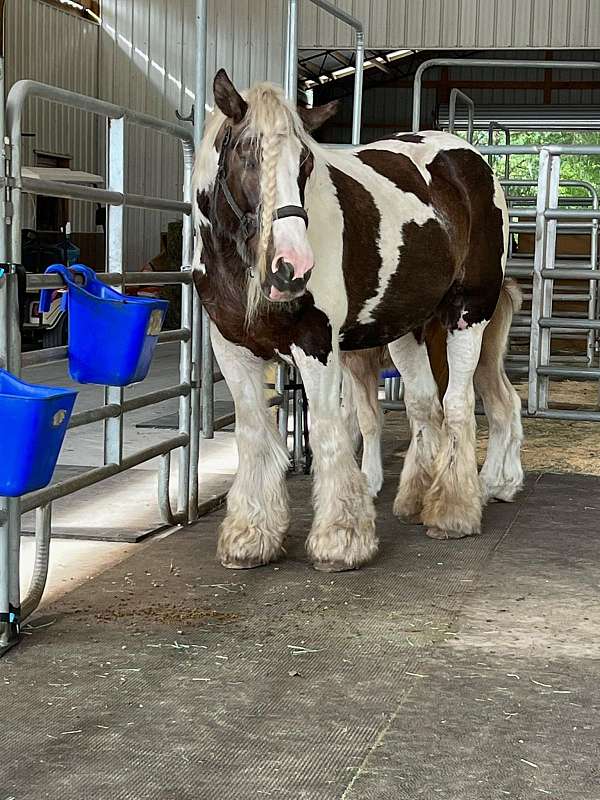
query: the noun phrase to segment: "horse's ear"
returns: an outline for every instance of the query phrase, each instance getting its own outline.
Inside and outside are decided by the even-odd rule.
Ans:
[[[311,132],[321,127],[324,123],[338,112],[340,104],[339,100],[334,100],[324,105],[310,108],[299,106],[297,110],[307,131]]]
[[[247,111],[248,106],[246,102],[238,92],[224,69],[220,69],[215,76],[213,84],[213,91],[216,104],[221,111],[236,124],[240,122],[244,117]]]

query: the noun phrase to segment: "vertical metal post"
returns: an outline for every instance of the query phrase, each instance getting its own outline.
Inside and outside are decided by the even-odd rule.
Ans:
[[[528,403],[528,413],[535,416],[539,408],[539,382],[538,367],[540,363],[540,332],[539,321],[542,316],[542,301],[544,280],[541,273],[545,266],[547,235],[547,221],[544,215],[545,210],[548,206],[551,162],[551,156],[547,149],[542,148],[540,152],[537,196],[536,203],[536,219],[534,265],[532,281],[531,318],[530,341]]]
[[[20,608],[19,587],[20,502],[19,498],[0,497],[0,654],[16,643],[19,637]],[[0,362],[2,366],[19,374],[18,363],[15,363],[13,346],[14,340],[20,341],[15,303],[16,276],[8,273],[0,281]],[[7,263],[5,201],[2,205],[3,218],[0,223],[1,233],[0,253],[2,257],[2,263]]]
[[[294,465],[296,472],[301,469],[304,449],[303,432],[304,434],[303,415],[303,395],[301,385],[301,378],[299,370],[295,369],[293,374],[294,392]]]
[[[6,185],[1,188],[2,194],[0,228],[0,264],[5,265],[6,274],[0,280],[0,364],[16,375],[20,375],[20,362],[21,342],[20,334],[17,275],[11,273],[11,265],[21,261],[21,216],[13,217],[12,241],[9,249],[8,224],[10,213],[9,202],[19,202],[20,193],[11,192]],[[20,498],[0,497],[0,655],[15,644],[19,640],[20,612],[19,562],[20,558]],[[5,179],[14,176],[15,165],[10,157],[10,144],[6,136],[5,103],[4,20],[4,0],[0,0],[0,145],[2,149],[0,176]],[[20,142],[18,142],[17,168],[20,181]]]
[[[355,71],[353,105],[352,136],[352,144],[356,145],[360,143],[364,61],[364,29],[362,23],[357,18],[328,0],[310,0],[317,6],[354,29],[356,38],[355,43]],[[297,66],[297,34],[296,32],[295,53],[295,63]],[[292,46],[288,33],[288,48]]]
[[[598,259],[597,249],[598,245],[598,220],[594,219],[591,224],[590,259],[590,268],[594,270],[598,268],[597,258]],[[597,297],[597,281],[590,281],[589,286],[589,291],[588,318],[592,320],[596,318]],[[588,345],[587,350],[588,362],[588,366],[593,366],[597,340],[597,331],[591,330],[588,335]],[[592,209],[597,210],[599,206],[597,192],[594,190],[592,194]]]
[[[553,209],[558,208],[558,203],[560,179],[560,155],[550,155],[550,164],[548,202],[547,207]],[[548,220],[546,230],[546,239],[544,268],[550,270],[555,268],[557,220]],[[553,309],[553,298],[554,280],[543,278],[541,286],[541,317],[551,318]],[[551,341],[552,333],[550,328],[542,328],[540,333],[539,361],[538,366],[549,366],[551,357]],[[539,409],[547,411],[548,405],[550,376],[541,376],[538,385],[538,395]]]
[[[189,394],[181,396],[179,402],[179,432],[190,436],[190,443],[179,449],[178,491],[178,514],[185,522],[195,518],[194,509],[197,509],[197,479],[195,483],[195,504],[189,500],[193,487],[190,477],[191,451],[191,390]],[[193,338],[195,334],[193,322],[193,297],[195,290],[193,283],[183,283],[181,287],[181,327],[190,331],[190,339],[180,342],[180,383],[191,384],[193,379]],[[192,263],[193,236],[191,215],[184,215],[182,226],[182,271],[190,272]],[[184,169],[183,200],[191,203],[191,187],[193,164],[193,158],[184,144]],[[198,439],[199,431],[196,425],[195,438]]]
[[[352,133],[352,144],[356,145],[360,144],[361,132],[362,105],[364,69],[364,32],[361,30],[356,30],[355,70],[353,102]]]
[[[487,144],[491,147],[494,143],[494,129],[493,124],[494,123],[490,122],[488,128],[488,140]],[[493,169],[494,160],[494,156],[490,153],[488,156],[488,162],[489,166]]]
[[[285,56],[284,73],[284,89],[287,99],[295,103],[297,98],[297,77],[298,55],[298,0],[287,0],[287,15]]]
[[[473,140],[475,106],[474,101],[467,95],[456,87],[451,90],[449,104],[448,129],[451,134],[455,134],[455,127],[456,107],[457,99],[461,98],[466,105],[468,113],[467,134],[467,139],[471,144]]]
[[[281,397],[281,402],[278,409],[278,427],[285,446],[287,447],[289,411],[289,392],[286,387],[288,382],[288,368],[286,364],[278,364],[277,368],[276,385],[276,390]]]
[[[125,117],[107,120],[107,171],[108,189],[124,193],[125,189]],[[110,206],[108,208],[107,221],[107,263],[108,271],[122,274],[124,261],[124,206]],[[104,421],[104,464],[121,462],[123,453],[123,417],[122,413],[117,417],[109,418]],[[117,403],[122,405],[124,393],[122,387],[107,387],[105,389],[105,404]]]
[[[194,305],[194,320],[201,320],[201,382],[202,432],[204,438],[214,438],[214,380],[213,355],[210,337],[210,319],[205,309],[202,308],[195,292]],[[194,141],[197,153],[203,136],[205,116],[206,92],[206,59],[207,37],[207,0],[196,0],[196,69]],[[196,350],[193,364],[198,365],[199,348],[198,337],[196,332],[194,343]],[[194,327],[197,332],[200,326],[195,324]],[[196,247],[200,247],[200,242],[196,241]],[[195,466],[192,459],[192,469]],[[192,403],[192,415],[194,410]]]

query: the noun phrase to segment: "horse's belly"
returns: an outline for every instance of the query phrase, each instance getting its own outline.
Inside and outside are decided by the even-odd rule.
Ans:
[[[358,350],[382,346],[394,341],[411,332],[424,326],[433,315],[433,308],[421,309],[415,309],[409,313],[400,313],[395,317],[383,320],[379,320],[364,324],[355,324],[343,329],[340,333],[340,349],[345,350]]]

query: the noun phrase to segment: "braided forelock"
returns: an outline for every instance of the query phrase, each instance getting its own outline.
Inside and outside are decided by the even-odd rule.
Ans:
[[[260,287],[267,274],[267,254],[272,231],[273,215],[276,209],[277,197],[277,168],[284,141],[289,136],[295,136],[304,142],[309,138],[296,111],[286,101],[281,88],[264,82],[247,91],[246,98],[248,105],[248,129],[252,136],[256,137],[258,153],[261,165],[259,224],[259,239],[256,268],[248,286],[247,320],[251,319],[256,312],[262,296]]]

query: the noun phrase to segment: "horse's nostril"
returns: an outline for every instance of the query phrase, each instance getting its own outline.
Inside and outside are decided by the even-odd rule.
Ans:
[[[290,282],[294,277],[294,268],[291,263],[286,261],[281,257],[277,262],[278,267],[277,272],[280,277],[283,281]]]
[[[282,258],[277,260],[277,269],[271,277],[271,282],[278,290],[283,292],[289,290],[290,285],[294,277],[294,270],[293,265]]]

